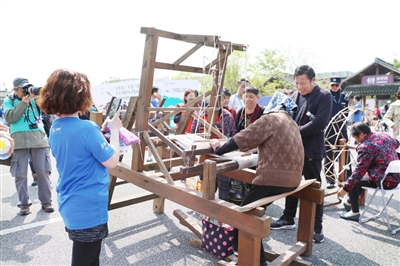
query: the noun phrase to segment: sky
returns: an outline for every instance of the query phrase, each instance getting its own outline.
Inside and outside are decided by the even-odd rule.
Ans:
[[[93,85],[98,85],[111,77],[126,78],[140,78],[145,39],[145,34],[140,33],[141,27],[151,27],[180,34],[217,35],[223,40],[248,45],[246,66],[254,61],[263,49],[278,49],[283,46],[303,50],[314,55],[311,61],[318,66],[314,68],[317,73],[325,72],[344,71],[358,72],[378,57],[390,63],[396,58],[400,59],[400,39],[398,35],[400,0],[338,0],[334,1],[326,0],[248,0],[244,1],[230,0],[188,0],[184,1],[170,0],[47,0],[0,0],[0,85],[11,89],[13,78],[23,76],[36,86],[43,86],[52,72],[59,68],[68,68],[85,73]],[[159,39],[156,61],[172,63],[193,46],[170,40]],[[214,49],[200,49],[190,64],[200,67],[216,56]],[[156,70],[155,77],[174,76],[179,72]]]

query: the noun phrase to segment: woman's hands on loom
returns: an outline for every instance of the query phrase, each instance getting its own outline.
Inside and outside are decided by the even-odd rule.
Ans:
[[[219,140],[217,139],[211,139],[209,144],[211,144],[209,145],[213,148],[214,152],[215,152],[218,147],[222,145],[221,144]]]

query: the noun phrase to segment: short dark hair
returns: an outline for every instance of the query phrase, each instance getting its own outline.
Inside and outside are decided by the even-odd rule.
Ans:
[[[153,86],[152,90],[152,94],[153,94],[159,91],[159,88],[157,86]]]
[[[354,98],[358,101],[362,100],[360,99],[362,98],[358,95],[354,96]]]
[[[306,74],[307,76],[310,81],[314,78],[315,78],[315,73],[312,67],[311,67],[307,65],[303,65],[295,69],[294,77]]]
[[[37,101],[37,103],[45,114],[71,115],[79,111],[83,113],[91,107],[93,103],[90,88],[90,82],[85,74],[75,71],[67,69],[57,69],[49,77],[40,92],[40,96]]]
[[[227,96],[231,97],[229,96],[231,96],[231,92],[226,88],[223,88],[222,93],[222,95]]]
[[[355,122],[351,128],[351,135],[354,136],[358,137],[362,133],[367,134],[371,132],[371,130],[369,126],[365,123],[361,122]]]
[[[241,83],[242,82],[246,82],[250,84],[251,86],[251,82],[248,80],[244,78],[242,78],[237,81],[237,85],[238,87]]]
[[[245,90],[246,94],[248,92],[255,94],[257,97],[259,93],[259,91],[256,87],[252,86],[251,87],[247,87]]]

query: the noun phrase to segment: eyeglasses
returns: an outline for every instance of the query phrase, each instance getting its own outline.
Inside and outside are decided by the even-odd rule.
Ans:
[[[339,87],[339,85],[337,84],[332,84],[329,86],[334,87]]]

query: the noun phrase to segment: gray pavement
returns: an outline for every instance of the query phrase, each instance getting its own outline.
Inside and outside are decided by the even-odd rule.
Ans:
[[[152,211],[152,202],[150,201],[110,211],[109,216],[109,236],[104,240],[101,255],[101,265],[216,265],[218,258],[189,244],[190,237],[194,237],[193,233],[179,223],[172,213],[176,209],[180,209],[191,215],[192,211],[166,199],[165,214],[157,214]],[[0,246],[1,254],[0,265],[70,265],[70,260],[72,244],[64,230],[64,225],[57,209],[55,186],[58,176],[53,158],[53,171],[51,177],[53,188],[53,204],[56,209],[54,213],[49,214],[40,209],[40,203],[37,197],[37,187],[28,187],[33,203],[30,216],[19,216],[17,206],[18,201],[13,179],[8,172],[8,167],[1,166],[1,199]],[[389,265],[400,265],[400,232],[395,235],[389,233],[382,218],[362,225],[341,219],[339,215],[344,209],[340,204],[325,208],[324,221],[324,229],[325,239],[323,243],[314,245],[312,256],[301,258],[315,265]],[[264,239],[265,249],[278,253],[283,252],[296,242],[297,230],[271,230],[270,235]],[[127,184],[116,187],[115,198],[143,191],[133,185]],[[284,208],[284,200],[278,200],[265,211],[273,219],[279,218]],[[394,225],[400,226],[400,200],[398,196],[388,205],[395,219]],[[336,201],[336,196],[325,197],[326,202],[332,202]],[[131,158],[125,157],[124,162],[129,163]]]

